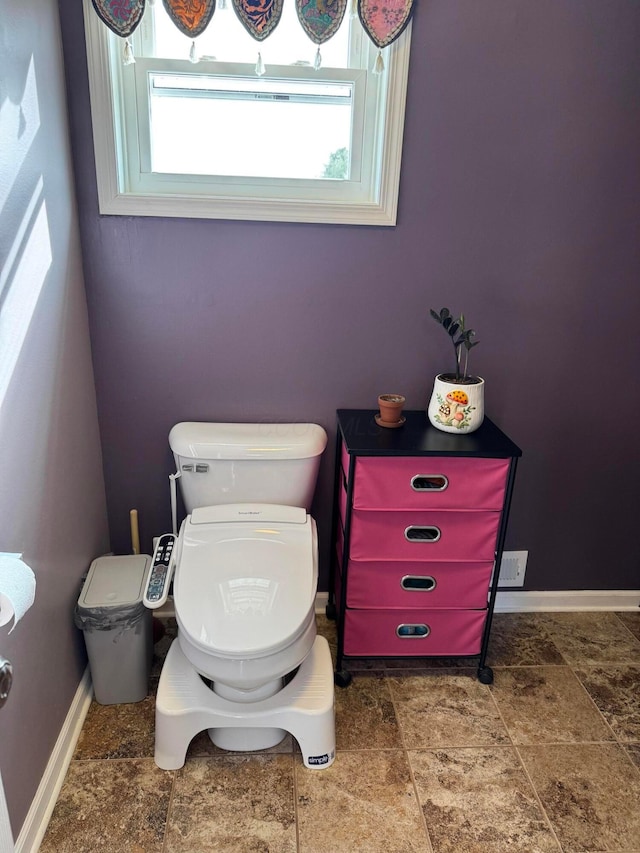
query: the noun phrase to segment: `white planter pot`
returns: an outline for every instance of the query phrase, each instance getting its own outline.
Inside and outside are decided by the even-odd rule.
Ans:
[[[470,384],[458,383],[441,378],[447,374],[440,374],[435,378],[433,392],[428,407],[427,412],[430,423],[436,428],[445,432],[462,434],[471,433],[480,427],[484,418],[484,380],[480,377],[475,377],[477,382]]]

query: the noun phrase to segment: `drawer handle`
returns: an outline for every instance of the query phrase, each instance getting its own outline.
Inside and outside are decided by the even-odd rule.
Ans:
[[[398,638],[404,639],[425,638],[430,634],[430,628],[427,624],[421,623],[423,624],[400,624],[396,629],[396,634]]]
[[[440,474],[424,474],[422,475],[414,475],[411,479],[411,488],[416,491],[421,492],[441,492],[447,489],[449,482],[447,476]]]
[[[423,542],[430,543],[437,542],[441,536],[441,532],[439,528],[435,526],[427,526],[411,525],[405,529],[404,534],[406,539],[411,542]]]
[[[401,580],[400,584],[403,590],[412,591],[422,591],[429,592],[434,590],[437,584],[435,579],[431,576],[404,576]]]

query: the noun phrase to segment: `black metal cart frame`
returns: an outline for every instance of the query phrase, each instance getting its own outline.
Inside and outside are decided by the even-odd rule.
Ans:
[[[470,434],[453,435],[437,430],[430,425],[424,411],[407,411],[405,427],[395,430],[388,430],[375,424],[375,410],[342,409],[337,411],[337,435],[335,451],[329,594],[326,614],[329,619],[337,620],[337,653],[335,683],[344,688],[351,682],[351,674],[345,666],[346,656],[344,652],[344,629],[347,604],[347,585],[355,471],[358,457],[375,456],[462,456],[480,458],[510,458],[504,499],[497,535],[492,579],[489,588],[487,611],[479,656],[474,654],[469,660],[477,660],[477,677],[483,684],[493,683],[493,672],[486,662],[490,635],[499,581],[499,573],[505,541],[518,461],[523,452],[487,417],[478,431]],[[338,527],[341,523],[339,505],[340,489],[345,485],[342,479],[342,453],[344,447],[349,455],[349,467],[346,485],[347,509],[343,534],[342,560],[339,567],[341,584],[338,608],[336,601],[336,573],[338,569],[337,541]]]

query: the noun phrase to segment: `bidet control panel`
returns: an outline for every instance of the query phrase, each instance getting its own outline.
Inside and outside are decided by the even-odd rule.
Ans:
[[[155,609],[163,605],[167,600],[170,583],[175,563],[173,555],[177,537],[172,534],[164,534],[159,538],[153,555],[152,562],[146,581],[143,602],[147,608]]]

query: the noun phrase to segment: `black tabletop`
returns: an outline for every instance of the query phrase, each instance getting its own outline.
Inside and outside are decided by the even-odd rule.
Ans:
[[[337,413],[339,426],[348,454],[367,456],[451,456],[497,458],[521,457],[522,450],[489,419],[485,418],[480,428],[469,434],[447,433],[432,427],[424,410],[404,411],[405,424],[398,428],[379,427],[375,420],[376,410],[350,409],[339,409]]]

